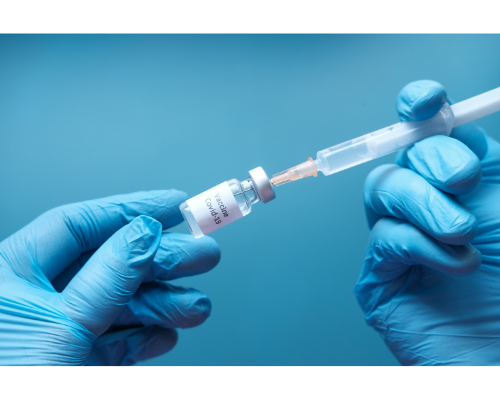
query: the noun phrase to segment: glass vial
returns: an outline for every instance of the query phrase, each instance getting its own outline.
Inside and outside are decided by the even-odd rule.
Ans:
[[[180,205],[181,212],[191,232],[195,238],[199,238],[212,232],[250,213],[252,209],[252,205],[260,201],[267,203],[275,198],[275,193],[272,184],[264,170],[260,166],[248,172],[250,177],[240,182],[235,179],[228,180],[188,200]]]

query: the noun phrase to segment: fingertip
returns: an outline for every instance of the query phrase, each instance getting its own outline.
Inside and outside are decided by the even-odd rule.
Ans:
[[[190,327],[198,326],[199,325],[206,321],[207,318],[211,315],[212,305],[211,301],[204,293],[198,292],[198,294],[194,297],[193,308],[196,310],[194,314],[193,323]]]
[[[186,192],[175,189],[164,190],[165,194],[165,197],[170,205],[173,207],[178,206],[188,199],[188,196]]]
[[[211,314],[212,305],[210,299],[203,293],[195,289],[172,285],[158,280],[153,282],[141,285],[137,292],[129,302],[127,306],[130,312],[124,318],[121,314],[119,323],[128,325],[137,321],[141,324],[147,326],[151,326],[155,325],[164,328],[189,328],[197,326],[204,322]]]
[[[120,365],[131,365],[141,361],[145,361],[164,354],[171,350],[177,344],[178,338],[178,332],[174,329],[167,329],[156,326],[152,326],[144,328],[136,334],[127,339],[126,345],[128,352],[125,353]]]
[[[382,200],[378,194],[377,187],[380,183],[389,178],[396,171],[402,168],[394,164],[386,164],[378,167],[371,171],[367,177],[364,184],[364,193],[365,213],[367,220],[369,229],[372,229],[381,216],[377,211],[379,204]]]
[[[439,135],[421,141],[412,146],[407,153],[408,166],[434,186],[448,193],[458,195],[469,193],[475,189],[480,182],[482,175],[481,163],[478,157],[464,144],[456,139]]]
[[[203,293],[195,289],[189,289],[183,297],[185,315],[188,317],[186,321],[187,323],[185,327],[192,327],[200,325],[202,323],[210,316],[212,308],[212,304],[209,298]]]
[[[212,269],[220,262],[221,256],[221,252],[220,247],[215,239],[209,236],[205,236],[197,239],[199,243],[200,247],[200,253],[202,254],[204,262],[206,266],[206,272]]]
[[[179,314],[176,319],[179,328],[183,329],[195,327],[203,323],[211,315],[212,305],[210,299],[203,293],[195,289],[190,288],[186,289],[170,285],[172,290],[176,290],[180,293],[176,298],[175,306],[176,310]]]
[[[127,214],[131,215],[135,212],[140,211],[140,214],[145,215],[152,216],[161,223],[164,230],[177,225],[183,221],[183,218],[179,206],[189,198],[185,192],[174,189],[167,190],[158,190],[142,192],[138,192],[125,196],[119,196]]]
[[[465,144],[478,158],[479,160],[483,159],[487,152],[488,146],[487,137],[486,133],[483,128],[477,126],[473,123],[468,123],[457,127],[452,130],[450,137],[454,138]]]
[[[207,236],[197,239],[191,235],[185,234],[167,232],[163,234],[160,246],[153,263],[152,268],[146,279],[150,281],[155,279],[168,280],[204,273],[209,271],[217,265],[221,257],[221,253],[218,243],[212,238]]]
[[[444,243],[452,245],[464,245],[468,244],[476,237],[478,226],[477,217],[468,210],[463,209],[459,210],[454,210],[441,218],[442,220],[448,222],[440,226],[436,231],[433,236]]]
[[[392,172],[401,168],[397,165],[393,164],[385,164],[375,168],[370,172],[365,180],[364,189],[365,193],[366,193],[374,189],[376,185],[380,182],[380,180],[390,176]]]
[[[455,257],[452,258],[452,260],[456,260],[456,263],[450,262],[443,271],[451,275],[458,277],[464,277],[469,275],[473,273],[480,268],[482,261],[482,257],[480,252],[472,245],[469,244],[464,246],[456,246],[448,251],[455,253]]]
[[[166,329],[158,327],[152,326],[156,330],[156,334],[149,347],[152,347],[154,352],[158,355],[164,354],[172,349],[177,344],[178,340],[178,332],[174,329]]]
[[[429,80],[421,80],[407,84],[400,92],[397,98],[396,105],[399,116],[402,121],[420,121],[428,119],[434,116],[442,107],[446,100],[446,92],[443,86],[437,82]]]

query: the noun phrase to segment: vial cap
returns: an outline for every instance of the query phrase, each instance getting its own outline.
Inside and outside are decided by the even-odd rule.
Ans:
[[[260,198],[263,203],[266,203],[276,198],[272,183],[265,172],[262,167],[258,167],[249,171],[249,175],[257,190]]]

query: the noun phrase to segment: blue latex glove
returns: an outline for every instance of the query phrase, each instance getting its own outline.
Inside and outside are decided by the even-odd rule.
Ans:
[[[135,193],[68,205],[54,209],[44,214],[0,244],[0,365],[127,365],[163,354],[175,345],[177,338],[175,328],[185,328],[197,326],[209,316],[212,307],[209,299],[200,291],[173,286],[164,281],[206,272],[215,266],[220,258],[220,251],[215,241],[207,236],[196,240],[190,235],[161,232],[183,221],[178,207],[187,198],[185,193],[172,190]]]
[[[436,136],[424,140],[399,154],[396,164],[378,166],[367,178],[364,191],[365,205],[371,233],[363,267],[356,289],[357,298],[365,314],[367,323],[378,331],[387,345],[401,363],[407,365],[500,365],[500,144],[486,135],[483,130],[471,123],[454,129],[450,137]],[[431,81],[419,81],[407,85],[400,93],[397,102],[398,112],[402,121],[417,121],[433,117],[447,99],[443,86]]]

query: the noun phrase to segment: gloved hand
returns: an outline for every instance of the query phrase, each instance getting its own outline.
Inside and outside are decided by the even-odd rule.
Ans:
[[[196,240],[190,235],[161,232],[183,221],[178,206],[187,199],[185,193],[173,190],[135,193],[67,205],[47,212],[16,233],[0,243],[0,365],[127,365],[163,354],[175,345],[177,338],[175,328],[188,328],[201,324],[210,315],[211,303],[202,292],[171,285],[164,281],[206,272],[215,266],[220,258],[220,251],[215,241],[207,236]]]
[[[500,365],[500,144],[486,135],[483,130],[470,123],[454,129],[450,137],[438,136],[425,139],[399,154],[396,164],[380,166],[370,173],[365,183],[364,198],[371,233],[361,274],[355,289],[357,298],[365,314],[367,323],[378,331],[389,348],[403,365]],[[436,114],[446,100],[446,92],[440,84],[430,81],[418,81],[408,85],[401,91],[397,100],[397,110],[402,121],[417,121],[429,118]]]

